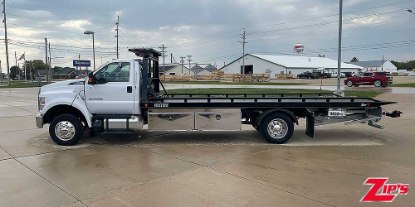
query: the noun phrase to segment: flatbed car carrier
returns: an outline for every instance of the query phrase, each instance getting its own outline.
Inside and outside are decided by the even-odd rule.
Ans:
[[[90,128],[92,132],[98,132],[114,130],[125,130],[138,131],[142,130],[144,124],[148,124],[148,131],[236,131],[241,130],[241,124],[249,124],[259,131],[269,142],[280,144],[285,143],[293,136],[294,126],[300,118],[306,118],[306,135],[314,137],[315,126],[342,122],[346,124],[365,123],[372,127],[383,128],[378,123],[384,115],[395,118],[400,116],[400,111],[389,113],[382,110],[383,105],[391,104],[395,102],[383,101],[370,98],[342,97],[327,93],[279,94],[168,94],[165,89],[159,77],[159,62],[160,52],[153,49],[139,48],[129,50],[137,55],[141,59],[131,60],[114,60],[103,66],[95,72],[90,73],[86,81],[70,81],[58,83],[42,87],[39,92],[39,113],[36,118],[38,128],[49,122],[49,130],[52,140],[61,145],[74,145],[81,139],[85,129]]]

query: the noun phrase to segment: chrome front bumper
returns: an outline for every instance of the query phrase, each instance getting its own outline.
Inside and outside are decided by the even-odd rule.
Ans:
[[[43,115],[41,114],[37,114],[36,117],[36,124],[37,128],[43,128]]]

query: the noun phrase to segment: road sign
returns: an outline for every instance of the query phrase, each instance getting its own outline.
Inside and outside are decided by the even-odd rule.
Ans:
[[[73,60],[73,66],[80,67],[90,67],[91,65],[91,61],[89,60]]]

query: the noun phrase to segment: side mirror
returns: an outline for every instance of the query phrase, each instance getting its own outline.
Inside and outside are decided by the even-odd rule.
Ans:
[[[93,72],[90,72],[88,75],[88,84],[94,84],[95,83],[94,80],[94,76]]]

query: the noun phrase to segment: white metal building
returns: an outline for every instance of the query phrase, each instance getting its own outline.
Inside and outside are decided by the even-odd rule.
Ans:
[[[202,76],[206,75],[210,75],[213,73],[207,70],[207,69],[200,66],[200,65],[197,64],[191,68],[191,71],[197,75]]]
[[[159,66],[160,68],[160,75],[163,75],[165,71],[166,75],[187,75],[189,74],[189,70],[188,67],[184,66],[183,65],[183,69],[181,64],[166,64],[165,66],[161,65]],[[194,74],[191,70],[190,75],[194,75]]]
[[[398,72],[398,69],[391,61],[387,60],[375,60],[373,61],[366,61],[350,62],[350,64],[358,65],[362,67],[363,67],[363,71],[384,71],[393,73],[394,72]]]
[[[292,74],[295,76],[303,72],[308,71],[325,68],[326,69],[334,72],[338,67],[337,61],[329,58],[323,57],[293,56],[285,55],[268,55],[248,54],[244,56],[245,60],[245,69],[244,74],[264,74],[269,73],[271,78],[275,78],[277,74]],[[242,74],[242,57],[241,57],[220,69],[226,74]],[[343,72],[357,72],[363,69],[361,66],[350,64],[342,63],[341,66]]]

